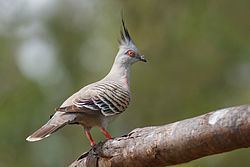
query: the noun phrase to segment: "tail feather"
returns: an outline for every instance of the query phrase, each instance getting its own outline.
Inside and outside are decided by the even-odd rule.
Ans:
[[[41,140],[49,136],[53,133],[57,131],[59,129],[63,127],[68,123],[72,121],[75,117],[74,115],[63,114],[62,112],[54,114],[54,115],[48,122],[39,129],[33,133],[33,134],[26,138],[26,140],[32,142]]]
[[[46,124],[39,129],[33,133],[33,134],[26,138],[26,140],[32,142],[41,140],[49,136],[63,126],[61,125],[58,126]]]

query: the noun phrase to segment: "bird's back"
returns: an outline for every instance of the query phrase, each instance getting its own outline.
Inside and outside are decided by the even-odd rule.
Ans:
[[[84,111],[85,108],[89,109],[94,111],[99,110],[103,113],[102,114],[107,116],[122,112],[128,107],[130,99],[130,92],[128,88],[124,85],[121,83],[113,81],[100,81],[86,86],[68,98],[60,107],[61,108],[66,108],[71,106],[75,106]]]
[[[102,81],[97,82],[86,86],[74,94],[65,101],[58,109],[58,111],[70,113],[75,113],[80,116],[75,121],[89,126],[102,125],[102,121],[106,121],[106,117],[108,119],[123,112],[128,107],[130,99],[130,93],[128,87],[118,82],[112,81]],[[91,121],[91,117],[96,122]]]

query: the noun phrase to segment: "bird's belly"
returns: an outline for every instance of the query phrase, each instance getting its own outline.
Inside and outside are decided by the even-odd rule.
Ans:
[[[79,113],[76,118],[74,122],[75,122],[82,125],[83,126],[87,128],[91,128],[96,126],[101,127],[102,127],[106,128],[109,122],[114,119],[114,118],[118,116],[117,115],[111,116],[105,116],[99,113],[100,114],[91,114],[83,113]]]
[[[74,122],[76,122],[80,124],[85,127],[90,128],[96,126],[102,126],[102,117],[101,119],[100,115],[96,114],[89,114],[83,113],[79,113]]]

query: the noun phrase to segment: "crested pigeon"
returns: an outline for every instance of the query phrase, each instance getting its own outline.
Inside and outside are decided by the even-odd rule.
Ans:
[[[110,121],[118,115],[125,111],[129,104],[130,100],[130,71],[131,65],[139,61],[147,62],[143,55],[140,55],[138,50],[133,41],[126,27],[123,18],[122,21],[121,38],[119,42],[119,50],[116,56],[112,67],[109,73],[102,79],[94,83],[87,85],[71,96],[58,108],[54,114],[46,124],[25,139],[30,142],[42,140],[66,125],[71,124],[79,124],[84,127],[84,131],[92,147],[95,143],[90,133],[90,129],[95,126],[99,127],[100,131],[107,137],[105,138],[111,139],[111,135],[107,132],[106,128],[109,121]]]

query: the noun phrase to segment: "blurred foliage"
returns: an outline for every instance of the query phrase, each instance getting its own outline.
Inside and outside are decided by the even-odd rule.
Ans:
[[[250,23],[249,19],[250,11],[250,1],[244,0],[235,1],[231,0],[213,1],[177,1],[173,0],[163,1],[146,0],[142,1],[127,1],[75,0],[45,1],[23,0],[19,1],[11,0],[0,0],[0,129],[1,133],[0,148],[0,167],[25,166],[47,167],[52,166],[63,166],[70,163],[81,153],[89,148],[89,144],[80,126],[69,126],[59,131],[48,139],[35,143],[26,143],[25,138],[49,119],[50,114],[70,95],[83,86],[100,79],[108,72],[118,49],[119,30],[121,25],[120,16],[121,9],[123,9],[127,25],[136,44],[149,61],[147,64],[139,63],[133,66],[131,88],[133,99],[128,110],[109,126],[109,130],[113,136],[122,135],[137,127],[164,124],[199,115],[217,109],[241,104],[249,103],[250,95]],[[183,167],[200,166],[225,166],[229,167],[240,166],[249,166],[250,162],[249,155],[250,149],[243,149],[235,151],[207,157],[179,166]],[[104,139],[98,130],[94,129],[92,133],[96,141]]]

